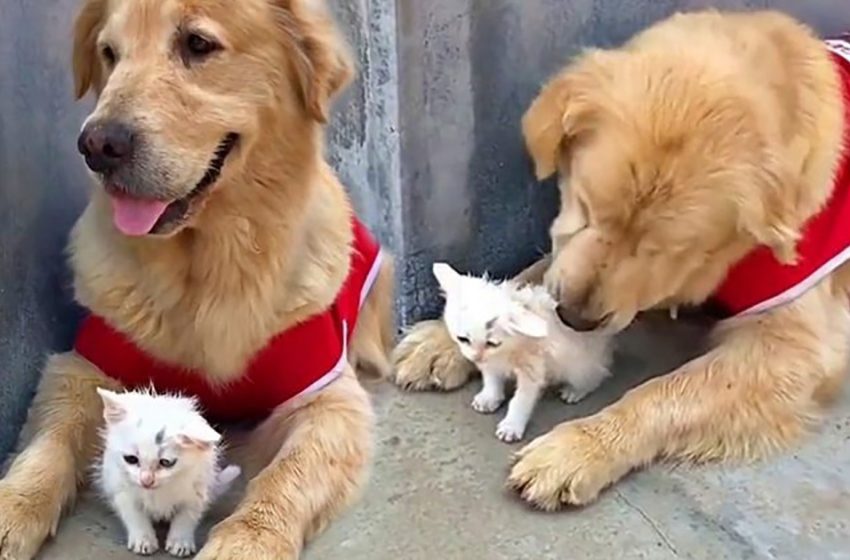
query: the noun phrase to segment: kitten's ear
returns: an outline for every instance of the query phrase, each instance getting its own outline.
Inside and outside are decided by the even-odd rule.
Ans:
[[[114,424],[120,422],[126,418],[127,412],[126,408],[123,404],[119,395],[111,391],[97,387],[97,392],[100,396],[103,402],[103,416],[107,424]]]
[[[508,328],[520,334],[533,338],[542,338],[547,336],[548,332],[548,322],[543,318],[522,307],[519,306],[510,312],[507,319],[508,323]]]
[[[450,291],[455,287],[462,276],[447,263],[439,262],[433,264],[432,269],[433,273],[442,289],[446,292]]]
[[[209,449],[213,445],[217,443],[221,440],[221,435],[215,430],[202,418],[198,418],[185,426],[178,434],[176,438],[179,445],[185,448]]]

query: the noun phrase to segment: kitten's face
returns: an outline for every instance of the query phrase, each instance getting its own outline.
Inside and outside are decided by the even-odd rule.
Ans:
[[[153,439],[137,434],[130,438],[118,438],[122,462],[128,480],[145,489],[155,489],[166,483],[176,472],[186,467],[181,460],[181,451],[171,437],[159,444]]]
[[[506,334],[498,326],[498,317],[492,317],[488,319],[487,313],[473,313],[468,310],[456,309],[446,315],[446,322],[450,334],[458,345],[461,352],[465,358],[475,363],[481,363],[493,358],[503,346],[505,342]],[[454,318],[450,321],[448,317]]]
[[[482,278],[461,275],[444,263],[436,263],[433,269],[446,298],[444,321],[450,334],[458,345],[464,357],[476,364],[481,364],[508,352],[527,337],[536,338],[545,336],[547,324],[541,319],[531,314],[511,298],[508,291],[498,284]]]
[[[106,421],[106,454],[113,460],[120,461],[127,480],[143,489],[152,490],[167,484],[173,478],[197,465],[202,456],[215,453],[215,445],[221,436],[208,425],[189,400],[134,392],[119,394],[99,390],[104,402],[104,417]]]

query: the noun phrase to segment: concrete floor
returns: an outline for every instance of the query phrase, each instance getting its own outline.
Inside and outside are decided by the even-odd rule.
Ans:
[[[375,399],[380,415],[378,451],[371,484],[363,500],[307,548],[306,560],[453,560],[714,559],[849,560],[850,548],[850,399],[845,398],[816,436],[794,452],[767,463],[744,467],[682,467],[658,466],[630,477],[588,509],[554,514],[533,513],[501,488],[512,448],[494,439],[496,417],[478,415],[468,405],[477,383],[464,390],[451,394],[402,394],[387,385],[376,390]],[[605,389],[586,402],[569,408],[553,397],[545,400],[531,427],[532,435],[542,433],[561,420],[595,410],[641,379],[674,366],[697,348],[700,331],[692,326],[675,326],[655,320],[625,335],[617,367],[621,374]],[[42,560],[128,560],[135,557],[124,550],[119,522],[90,497],[65,521],[56,540],[43,552]]]

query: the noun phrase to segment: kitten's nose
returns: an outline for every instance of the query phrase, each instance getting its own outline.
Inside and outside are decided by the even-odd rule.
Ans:
[[[149,489],[153,487],[155,482],[155,479],[152,472],[142,472],[140,476],[140,483],[143,488]]]

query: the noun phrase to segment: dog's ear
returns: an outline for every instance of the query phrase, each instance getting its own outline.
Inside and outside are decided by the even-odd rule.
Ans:
[[[567,118],[570,101],[570,81],[567,76],[558,76],[544,86],[522,118],[522,129],[526,147],[534,163],[537,180],[543,180],[554,174],[557,169],[561,148],[568,135],[569,119]]]
[[[532,103],[522,118],[522,129],[526,147],[534,163],[537,180],[546,179],[556,172],[563,149],[580,133],[591,126],[591,120],[594,109],[594,92],[599,88],[600,80],[606,73],[604,64],[612,56],[604,51],[590,51],[575,63],[547,82]]]
[[[747,193],[737,201],[740,226],[759,243],[770,248],[778,260],[785,264],[793,264],[797,258],[796,246],[799,239],[802,225],[796,205],[797,195],[800,190],[793,176],[778,157],[767,155],[760,165],[754,166],[748,184],[739,186],[738,192]]]
[[[294,67],[302,99],[308,112],[317,122],[326,123],[329,117],[331,102],[335,94],[345,88],[351,81],[354,75],[354,61],[346,42],[337,27],[333,18],[322,0],[275,0],[278,21],[286,38],[294,43]]]
[[[97,37],[102,27],[105,14],[106,0],[86,0],[77,16],[74,27],[72,63],[76,98],[80,100],[91,88],[100,89],[102,77],[102,68],[97,51]]]

